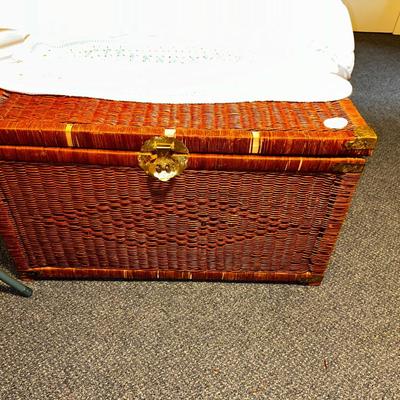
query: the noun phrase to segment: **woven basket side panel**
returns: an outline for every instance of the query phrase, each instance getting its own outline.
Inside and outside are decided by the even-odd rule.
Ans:
[[[322,272],[327,262],[348,205],[359,174],[292,174],[265,172],[188,171],[167,184],[147,178],[138,168],[35,164],[20,162],[0,162],[0,183],[27,255],[30,268],[57,267],[192,271],[291,271],[301,273],[316,270]]]
[[[28,261],[23,247],[18,236],[17,228],[13,219],[11,215],[9,207],[7,202],[0,186],[0,235],[4,240],[7,245],[9,251],[12,256],[15,263],[19,270],[29,268]]]

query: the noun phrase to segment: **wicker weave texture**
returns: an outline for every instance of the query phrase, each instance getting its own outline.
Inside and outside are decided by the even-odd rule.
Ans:
[[[189,128],[215,130],[222,129],[247,129],[296,131],[303,130],[327,130],[322,123],[325,119],[335,117],[344,117],[349,119],[349,129],[366,124],[349,99],[329,102],[283,102],[265,101],[234,103],[196,104],[165,104],[117,101],[90,98],[42,95],[31,95],[3,92],[3,100],[1,107],[0,119],[16,122],[27,121],[41,121],[49,124],[58,123],[101,124],[114,126],[163,127]]]
[[[0,163],[0,184],[7,208],[3,204],[2,213],[8,212],[20,247],[11,245],[12,237],[9,227],[3,224],[1,232],[20,261],[20,271],[52,267],[66,268],[66,277],[73,270],[86,269],[115,271],[129,270],[154,271],[266,272],[323,273],[325,269],[360,174],[305,173],[295,174],[268,172],[206,171],[189,170],[167,184],[148,178],[137,168],[72,165],[53,165],[42,163],[4,162]],[[26,263],[22,261],[21,248],[26,256]],[[63,276],[59,269],[56,277]]]
[[[3,92],[0,96],[0,145],[18,145],[52,147],[71,147],[96,149],[140,150],[144,141],[154,136],[162,136],[166,128],[175,129],[177,137],[187,145],[191,153],[230,154],[245,154],[335,156],[352,155],[358,156],[369,155],[372,149],[350,149],[345,145],[356,138],[354,132],[360,127],[365,127],[366,123],[349,99],[330,102],[306,103],[261,101],[255,102],[204,104],[163,104],[128,102],[61,96],[35,96],[23,94]],[[330,129],[324,126],[324,120],[334,117],[340,117],[348,119],[348,125],[343,129]],[[257,132],[258,141],[255,147],[253,132]]]
[[[346,165],[361,172],[365,164],[365,159],[361,158],[340,157],[283,157],[273,156],[269,157],[259,156],[224,155],[206,154],[189,154],[188,159],[188,168],[194,170],[250,171],[299,172],[330,172],[335,171],[341,166]],[[39,162],[45,162],[51,164],[62,164],[67,163],[112,166],[121,166],[134,167],[138,166],[138,152],[106,150],[78,149],[13,146],[0,146],[0,160],[10,161]]]

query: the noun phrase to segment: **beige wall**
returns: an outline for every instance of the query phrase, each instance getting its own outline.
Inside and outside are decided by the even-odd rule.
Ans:
[[[343,1],[349,9],[352,20],[354,31],[377,32],[387,32],[400,34],[400,21],[398,22],[400,15],[400,0],[343,0]]]
[[[400,35],[400,14],[399,17],[393,33],[397,35]]]

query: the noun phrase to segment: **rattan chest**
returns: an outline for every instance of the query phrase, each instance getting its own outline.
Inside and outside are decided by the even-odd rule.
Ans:
[[[376,137],[349,99],[320,103],[255,102],[222,104],[151,104],[56,96],[38,96],[4,92],[0,93],[0,232],[22,278],[172,279],[288,282],[320,284],[366,159],[375,145]],[[323,121],[337,117],[345,118],[349,123],[342,129],[327,128]]]

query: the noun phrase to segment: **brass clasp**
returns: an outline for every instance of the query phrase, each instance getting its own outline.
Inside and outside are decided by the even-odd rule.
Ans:
[[[153,176],[161,181],[167,181],[183,172],[187,166],[188,156],[189,152],[186,146],[180,141],[173,137],[153,137],[145,142],[142,147],[138,157],[139,165],[147,174]]]

